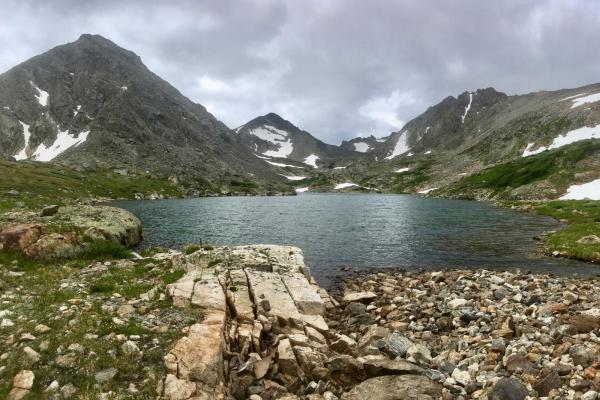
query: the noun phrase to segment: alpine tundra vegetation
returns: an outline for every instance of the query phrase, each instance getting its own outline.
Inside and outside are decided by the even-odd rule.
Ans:
[[[600,89],[597,52],[588,51],[599,41],[600,7],[592,1],[462,2],[421,1],[339,2],[250,1],[149,3],[1,1],[4,18],[0,41],[0,398],[12,400],[59,399],[272,400],[451,400],[600,399],[600,295],[598,289],[600,249]]]

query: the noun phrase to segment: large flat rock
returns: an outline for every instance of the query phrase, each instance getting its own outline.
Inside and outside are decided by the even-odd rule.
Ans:
[[[226,300],[224,291],[218,279],[214,275],[206,278],[202,278],[194,283],[193,292],[191,299],[191,303],[202,308],[219,310],[225,313],[226,307]]]
[[[325,305],[323,300],[315,290],[304,274],[297,272],[286,272],[281,274],[281,278],[298,309],[303,314],[310,314],[323,315],[325,312]]]
[[[257,313],[265,315],[269,313],[284,319],[289,319],[300,320],[300,313],[279,274],[254,270],[246,268],[245,272],[247,276],[251,293],[257,306]],[[265,310],[263,305],[265,300],[268,302],[268,310]]]

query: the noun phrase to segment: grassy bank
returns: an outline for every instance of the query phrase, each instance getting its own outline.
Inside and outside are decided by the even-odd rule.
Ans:
[[[576,200],[563,201],[555,200],[553,201],[525,202],[501,202],[503,206],[534,212],[538,214],[552,217],[559,221],[568,224],[564,228],[547,235],[545,251],[547,255],[561,256],[595,263],[600,262],[600,243],[581,243],[580,240],[584,237],[593,235],[600,236],[600,201]]]
[[[460,180],[448,188],[441,191],[443,195],[474,198],[481,197],[500,199],[521,199],[550,198],[566,191],[567,187],[577,181],[577,177],[581,175],[587,176],[595,167],[597,163],[597,155],[600,151],[600,141],[590,140],[575,143],[556,150],[543,152],[539,154],[521,158],[505,163],[496,165],[464,178]]]
[[[121,175],[108,170],[102,170],[87,172],[81,172],[54,164],[31,162],[13,162],[5,160],[0,160],[0,212],[17,207],[39,208],[49,204],[64,204],[81,199],[98,198],[118,198],[133,199],[138,194],[146,195],[157,194],[166,197],[181,197],[181,191],[167,180],[144,175]]]

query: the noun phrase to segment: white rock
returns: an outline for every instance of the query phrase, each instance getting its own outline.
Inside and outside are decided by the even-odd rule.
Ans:
[[[29,370],[22,370],[17,373],[13,379],[13,387],[23,389],[30,389],[33,385],[35,376],[33,372]]]
[[[458,299],[454,299],[452,300],[447,303],[448,307],[452,309],[456,309],[465,305],[468,303],[467,300],[459,298]]]
[[[458,383],[463,386],[463,387],[468,385],[471,381],[471,377],[469,372],[467,371],[463,371],[458,368],[455,368],[452,373],[452,378]]]
[[[591,390],[585,393],[581,396],[581,400],[596,400],[598,397],[598,393],[596,392],[597,391]]]
[[[124,354],[130,355],[134,355],[140,353],[140,350],[136,343],[130,340],[127,340],[121,347],[121,348]]]
[[[59,387],[59,383],[57,380],[53,380],[46,388],[45,391],[46,393],[55,392],[59,390],[60,386]]]
[[[3,318],[0,322],[0,328],[3,328],[12,327],[15,325],[13,321],[7,318]]]

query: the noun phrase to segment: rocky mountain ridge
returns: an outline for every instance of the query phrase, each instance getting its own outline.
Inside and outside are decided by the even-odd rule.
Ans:
[[[208,112],[204,107],[189,100],[173,87],[150,71],[136,54],[121,48],[102,36],[84,34],[75,42],[56,47],[19,65],[0,75],[0,156],[22,160],[54,161],[85,169],[112,166],[184,179],[188,177],[215,182],[229,184],[231,180],[244,181],[277,181],[281,180],[268,166],[247,151],[232,131]]]
[[[274,113],[270,113],[263,116],[258,117],[235,129],[241,140],[248,148],[263,159],[278,159],[282,162],[290,161],[303,164],[313,168],[333,168],[343,161],[353,160],[359,157],[358,153],[363,152],[362,147],[356,148],[349,146],[338,146],[327,144],[316,138],[308,132],[302,130],[293,124]]]
[[[355,138],[338,145],[327,144],[273,113],[256,118],[233,131],[146,68],[139,56],[100,36],[85,34],[74,42],[54,48],[15,67],[0,76],[0,156],[20,160],[53,161],[82,171],[112,168],[119,173],[149,174],[165,178],[182,187],[203,187],[190,193],[244,193],[261,187],[263,193],[282,193],[294,188],[298,191],[374,190],[388,192],[435,194],[475,198],[546,199],[566,196],[582,198],[600,177],[600,158],[594,142],[600,133],[600,83],[579,88],[510,95],[488,88],[447,97],[385,138]]]
[[[564,196],[575,191],[580,192],[579,186],[587,184],[594,186],[594,180],[600,178],[600,157],[594,140],[600,137],[600,83],[579,88],[537,92],[523,95],[507,95],[492,88],[463,93],[456,97],[448,97],[407,123],[401,130],[384,139],[368,138],[356,138],[343,143],[341,147],[354,152],[353,157],[339,160],[332,168],[311,172],[312,181],[298,181],[296,185],[308,190],[325,191],[334,190],[342,184],[355,189],[429,194],[433,193],[463,197],[504,197],[514,199],[550,199]],[[507,170],[504,175],[512,178],[503,180],[484,178],[481,174],[492,174],[503,169]]]

